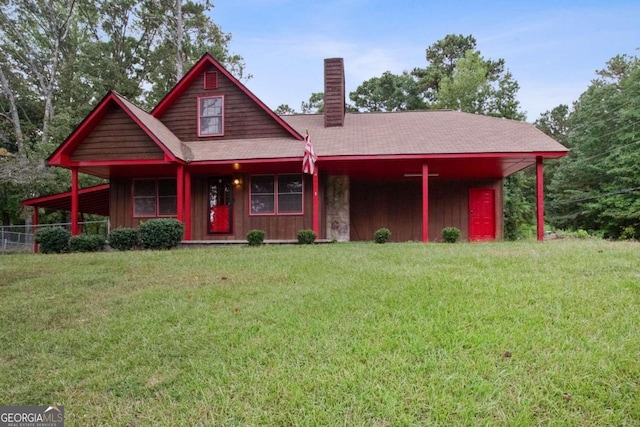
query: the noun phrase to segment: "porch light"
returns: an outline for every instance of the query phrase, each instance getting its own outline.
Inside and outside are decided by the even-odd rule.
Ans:
[[[239,178],[234,178],[233,180],[233,184],[236,186],[240,186],[242,184],[242,180]]]

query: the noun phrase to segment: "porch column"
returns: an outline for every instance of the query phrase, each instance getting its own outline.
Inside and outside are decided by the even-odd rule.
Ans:
[[[185,227],[184,240],[191,240],[191,173],[189,169],[185,167],[184,174],[184,225]]]
[[[38,245],[35,238],[38,230],[39,218],[38,207],[34,205],[33,218],[33,225],[32,223],[33,231],[33,251],[34,253],[38,253]]]
[[[428,183],[429,179],[428,168],[428,164],[424,163],[422,167],[422,241],[426,243],[429,239],[429,234],[428,225],[429,221],[428,206]]]
[[[71,190],[71,233],[73,236],[78,235],[78,225],[79,203],[79,199],[78,192],[79,188],[78,177],[78,167],[71,168],[72,175]]]
[[[537,156],[536,159],[536,184],[537,206],[537,237],[538,241],[544,241],[544,185],[543,187],[544,179],[544,175],[543,160],[541,156]]]
[[[184,165],[180,164],[178,166],[176,179],[177,183],[177,191],[176,195],[177,201],[177,209],[176,216],[177,220],[184,223]]]
[[[316,163],[315,169],[313,175],[313,230],[318,238],[320,237],[319,230],[319,197],[318,195],[319,191],[319,187],[318,168]]]

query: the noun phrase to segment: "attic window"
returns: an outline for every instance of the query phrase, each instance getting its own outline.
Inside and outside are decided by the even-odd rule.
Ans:
[[[217,89],[218,87],[218,73],[214,71],[209,71],[204,73],[204,89],[207,90]]]
[[[198,137],[215,136],[222,136],[224,133],[224,96],[211,96],[207,97],[198,97]]]

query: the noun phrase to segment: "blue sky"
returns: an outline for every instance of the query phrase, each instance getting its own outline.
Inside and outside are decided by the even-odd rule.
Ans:
[[[231,51],[245,57],[246,71],[254,76],[246,86],[272,109],[284,103],[299,111],[301,101],[308,100],[311,93],[323,91],[323,58],[344,57],[347,93],[351,92],[364,81],[388,71],[395,73],[426,66],[425,48],[449,34],[473,35],[477,40],[477,46],[485,58],[503,58],[521,87],[518,96],[522,109],[527,112],[527,121],[534,121],[541,113],[562,103],[571,104],[589,85],[597,70],[604,68],[606,61],[617,54],[640,54],[640,1],[563,1],[487,1],[331,0],[317,1],[295,0],[215,0],[211,18],[227,33],[232,33]]]

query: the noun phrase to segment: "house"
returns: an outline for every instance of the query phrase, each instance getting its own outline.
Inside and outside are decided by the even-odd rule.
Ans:
[[[267,240],[294,240],[299,230],[312,228],[320,239],[346,241],[371,240],[378,227],[390,228],[393,241],[438,241],[443,227],[457,226],[466,240],[500,240],[503,235],[503,178],[535,164],[537,175],[537,199],[538,239],[543,238],[543,160],[565,156],[567,149],[527,123],[453,111],[420,111],[385,113],[346,113],[345,108],[345,84],[342,58],[325,59],[324,114],[278,116],[209,55],[204,55],[151,112],[145,111],[117,93],[109,92],[50,157],[48,164],[72,170],[71,192],[24,201],[26,205],[70,210],[73,235],[79,232],[77,217],[82,212],[108,213],[111,228],[136,226],[148,219],[173,216],[185,224],[184,241],[244,241],[250,229],[264,229]],[[317,156],[314,174],[302,174],[302,161],[307,131]],[[109,179],[109,184],[87,189],[78,188],[79,172]]]

